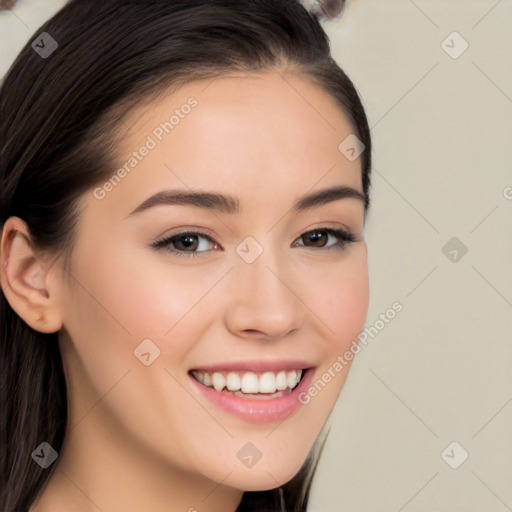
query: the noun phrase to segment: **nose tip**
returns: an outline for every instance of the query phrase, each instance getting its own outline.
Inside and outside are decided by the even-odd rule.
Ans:
[[[301,323],[301,314],[295,303],[289,299],[275,298],[266,304],[264,296],[261,301],[247,303],[232,311],[232,326],[236,326],[239,335],[248,338],[263,338],[270,341],[284,338],[299,327]]]
[[[292,277],[281,277],[268,266],[265,261],[258,259],[258,261],[251,264],[241,266],[232,281],[232,289],[229,294],[231,298],[226,311],[226,323],[229,329],[237,335],[246,338],[264,338],[270,340],[276,340],[284,337],[292,331],[300,327],[303,317],[301,302],[293,291],[293,282],[286,283],[285,280],[291,281]]]

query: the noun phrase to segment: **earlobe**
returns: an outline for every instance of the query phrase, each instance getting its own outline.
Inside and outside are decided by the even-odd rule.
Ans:
[[[51,266],[46,264],[43,258],[34,250],[26,223],[18,217],[11,217],[5,222],[2,232],[0,247],[0,281],[3,292],[12,309],[31,327],[38,331],[46,333],[56,332],[61,329],[62,325],[59,308],[56,300],[57,290],[52,279],[50,274]]]

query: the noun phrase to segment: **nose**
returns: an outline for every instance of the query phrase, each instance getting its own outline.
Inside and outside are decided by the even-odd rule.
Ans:
[[[305,308],[297,276],[285,262],[279,263],[276,258],[271,255],[269,250],[265,250],[254,262],[248,263],[240,259],[235,262],[235,268],[230,272],[229,299],[225,313],[225,322],[229,330],[236,336],[246,338],[257,338],[275,340],[285,337],[288,333],[301,327],[305,317]]]

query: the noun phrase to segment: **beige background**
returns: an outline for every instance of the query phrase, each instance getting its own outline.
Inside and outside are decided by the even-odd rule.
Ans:
[[[310,512],[453,512],[512,511],[512,264],[512,0],[350,0],[342,19],[323,24],[331,39],[335,57],[355,83],[363,99],[374,137],[372,204],[367,226],[370,259],[371,303],[366,326],[370,326],[397,300],[404,307],[358,354],[330,421],[332,428],[312,492]],[[0,14],[1,52],[0,74],[4,74],[12,59],[43,21],[62,6],[64,1],[21,0],[15,11]],[[449,466],[459,463],[464,449],[470,455],[456,470]],[[459,245],[442,249],[455,236]],[[445,450],[455,440],[459,445]]]

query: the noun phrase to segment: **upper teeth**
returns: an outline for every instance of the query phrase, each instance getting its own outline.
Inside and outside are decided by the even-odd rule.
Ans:
[[[245,393],[274,393],[288,388],[292,389],[297,385],[301,378],[302,374],[302,370],[295,370],[287,371],[283,370],[276,373],[271,371],[265,372],[259,376],[253,372],[228,372],[227,374],[219,372],[210,373],[202,371],[192,371],[193,376],[200,382],[209,387],[213,387],[218,391],[222,391],[226,386],[229,391],[236,391],[240,390]]]

